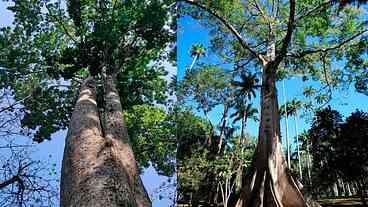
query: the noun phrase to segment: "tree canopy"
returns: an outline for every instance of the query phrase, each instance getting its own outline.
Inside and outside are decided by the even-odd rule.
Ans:
[[[66,129],[75,97],[75,91],[79,78],[89,74],[99,77],[103,66],[108,71],[118,73],[118,86],[123,106],[126,110],[136,104],[151,103],[163,103],[166,98],[166,82],[164,77],[167,73],[160,64],[164,61],[170,61],[169,57],[170,49],[173,45],[174,35],[173,22],[169,14],[171,1],[155,1],[148,3],[144,1],[93,1],[71,1],[61,5],[56,1],[39,1],[33,2],[15,1],[8,9],[14,13],[14,22],[12,27],[1,28],[0,37],[1,57],[0,61],[1,87],[6,88],[13,93],[13,98],[18,101],[22,100],[24,116],[21,126],[31,129],[34,135],[34,140],[40,142],[46,139],[50,139],[50,135],[60,129]]]
[[[320,105],[332,99],[332,93],[335,88],[346,89],[352,86],[358,92],[366,94],[367,82],[366,78],[367,64],[366,56],[367,52],[367,11],[365,6],[357,7],[354,1],[346,1],[336,4],[332,1],[243,1],[239,0],[229,1],[218,0],[214,1],[195,1],[183,0],[179,10],[181,15],[189,15],[198,20],[202,25],[210,30],[210,45],[211,53],[216,54],[222,61],[233,64],[235,70],[259,74],[262,64],[267,58],[267,52],[272,41],[277,45],[275,49],[278,61],[282,61],[281,66],[278,70],[279,78],[284,78],[299,75],[306,84],[306,89],[312,89],[308,97],[313,97],[319,101],[312,104]],[[314,81],[320,81],[321,87],[316,86]]]
[[[19,113],[21,130],[17,130],[17,134],[28,136],[36,142],[41,142],[46,139],[50,140],[53,133],[68,128],[81,80],[89,75],[94,77],[97,82],[97,101],[103,103],[102,71],[116,75],[116,83],[123,109],[128,111],[129,123],[129,131],[134,139],[138,138],[133,143],[141,166],[147,167],[151,162],[161,174],[170,175],[174,172],[173,158],[175,154],[172,133],[173,124],[166,112],[153,106],[167,103],[168,93],[167,70],[164,64],[173,64],[175,60],[175,22],[172,13],[173,9],[173,1],[140,1],[136,0],[122,1],[81,1],[77,0],[59,1],[12,1],[8,9],[14,13],[14,21],[12,25],[0,29],[0,88],[6,91],[8,99],[15,103],[13,109]],[[152,127],[149,134],[143,135],[142,128],[154,123],[160,124],[156,129]],[[152,109],[151,113],[142,117],[137,116],[138,112],[146,112]],[[132,127],[137,121],[142,121],[140,127]]]

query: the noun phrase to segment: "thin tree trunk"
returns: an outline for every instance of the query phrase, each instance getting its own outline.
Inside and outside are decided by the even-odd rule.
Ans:
[[[346,196],[346,191],[344,183],[344,181],[340,178],[339,177],[338,181],[340,188],[341,186],[342,191],[342,195],[345,196]]]
[[[199,56],[200,55],[195,55],[191,64],[189,68],[189,71],[191,71],[194,66],[195,62],[196,62]]]
[[[345,183],[346,185],[348,196],[352,196],[352,192],[350,188],[350,183]]]
[[[287,160],[288,168],[291,169],[290,152],[290,146],[288,134],[288,121],[287,104],[286,106],[287,101],[285,89],[285,82],[283,79],[282,84],[283,91],[284,103],[285,120],[285,134],[287,149]]]
[[[261,117],[258,142],[257,146],[250,170],[244,178],[243,187],[238,201],[236,207],[259,207],[263,206],[272,207],[306,207],[306,203],[301,193],[287,168],[287,164],[283,155],[280,140],[280,124],[277,99],[275,81],[276,83],[276,69],[272,61],[264,66],[262,78],[261,99]]]
[[[309,182],[310,185],[312,185],[311,172],[311,157],[309,149],[309,142],[307,139],[307,147],[306,145],[307,153],[307,170]]]
[[[224,106],[224,110],[222,122],[221,127],[220,135],[219,136],[219,140],[220,138],[218,145],[218,154],[220,154],[222,148],[224,135],[225,133],[225,129],[227,120],[227,116],[228,110],[229,108],[227,104],[225,102]]]
[[[245,114],[242,118],[241,125],[241,144],[243,142],[244,138],[244,130],[245,118]]]
[[[295,124],[296,140],[297,152],[298,160],[298,164],[300,180],[301,182],[303,179],[302,173],[301,160],[300,151],[299,140],[298,123],[298,117],[297,119],[298,115],[296,110],[294,117]]]
[[[332,189],[334,197],[338,197],[339,195],[338,186],[336,181],[335,183],[333,183]]]
[[[114,82],[115,80],[112,75],[107,75],[104,82],[105,98],[105,130],[104,130],[106,139],[111,147],[111,151],[114,161],[118,163],[120,167],[126,171],[128,175],[128,182],[131,188],[134,195],[135,201],[135,205],[138,207],[144,207],[151,206],[150,200],[141,180],[138,167],[136,162],[132,148],[131,148],[127,130],[124,120],[120,98]]]
[[[96,86],[95,81],[91,78],[87,78],[82,84],[79,97],[76,103],[72,116],[65,145],[61,176],[61,190],[60,207],[67,207],[75,206],[86,207],[102,206],[106,207],[127,206],[136,206],[134,202],[134,194],[128,185],[127,173],[114,158],[111,146],[102,135],[102,129],[96,99]]]

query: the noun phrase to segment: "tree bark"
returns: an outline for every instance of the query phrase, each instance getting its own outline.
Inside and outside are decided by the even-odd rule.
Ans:
[[[276,67],[273,62],[269,62],[264,66],[262,78],[261,99],[261,117],[258,142],[255,154],[252,163],[251,168],[244,178],[243,187],[238,201],[236,205],[238,207],[305,207],[307,206],[302,194],[298,188],[287,168],[287,164],[283,155],[280,140],[280,124],[276,91]]]
[[[140,199],[136,189],[132,188],[131,173],[122,163],[126,151],[120,142],[110,136],[104,137],[100,118],[96,100],[96,85],[94,80],[89,77],[82,84],[77,102],[74,110],[72,116],[65,145],[61,176],[60,207],[70,207],[74,206],[85,207],[93,207],[97,206],[112,207],[122,206],[127,207],[134,207],[151,206],[148,202],[146,206],[136,201]],[[118,126],[113,129],[107,130],[108,132],[118,130]]]
[[[104,127],[105,137],[107,141],[111,146],[111,150],[112,156],[116,161],[120,168],[127,172],[128,178],[128,182],[131,188],[134,195],[135,201],[135,206],[142,207],[151,206],[150,200],[139,175],[139,171],[134,155],[132,148],[131,148],[127,130],[122,111],[122,108],[119,95],[114,82],[115,78],[111,75],[107,75],[104,82],[105,98],[105,114]]]

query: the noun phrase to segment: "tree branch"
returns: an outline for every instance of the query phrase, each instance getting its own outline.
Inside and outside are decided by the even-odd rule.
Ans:
[[[333,2],[333,0],[328,0],[311,9],[302,14],[298,14],[296,19],[295,21],[297,22],[305,17],[309,16],[316,12],[318,12],[330,6]]]
[[[344,40],[341,42],[330,47],[325,48],[313,49],[305,50],[295,54],[288,54],[287,56],[295,58],[301,58],[306,56],[307,55],[313,54],[315,53],[326,52],[334,50],[339,48],[343,46],[349,42],[362,35],[368,31],[368,30],[364,30],[354,35],[349,38]]]
[[[252,49],[250,45],[244,40],[240,34],[235,28],[232,24],[223,17],[218,14],[214,11],[207,7],[193,0],[178,0],[197,7],[204,10],[209,13],[221,22],[226,28],[230,30],[230,31],[236,38],[244,49],[249,51],[250,53],[256,57],[263,63],[267,62],[267,61],[264,56],[260,54],[256,51]]]
[[[276,64],[279,64],[286,55],[287,53],[287,49],[291,41],[292,34],[295,26],[295,19],[296,1],[294,0],[290,0],[289,11],[289,15],[287,27],[287,32],[282,42],[282,46],[280,51],[278,55],[276,56],[275,61]]]
[[[52,18],[61,26],[65,33],[74,43],[78,43],[78,41],[71,35],[66,27],[63,23],[61,19],[58,17],[52,14],[52,13],[49,7],[47,5],[46,8],[47,9],[50,16]]]
[[[0,183],[0,189],[7,187],[7,186],[19,181],[20,179],[18,175],[16,175],[12,177],[11,178],[4,181]]]

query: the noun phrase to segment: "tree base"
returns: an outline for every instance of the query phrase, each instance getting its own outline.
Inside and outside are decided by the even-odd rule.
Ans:
[[[235,207],[307,207],[307,203],[304,199],[303,195],[299,189],[297,184],[288,169],[285,162],[279,142],[277,142],[273,152],[267,158],[266,160],[262,150],[257,150],[253,161],[251,170],[249,172],[243,179],[244,186],[241,191],[239,199]]]

